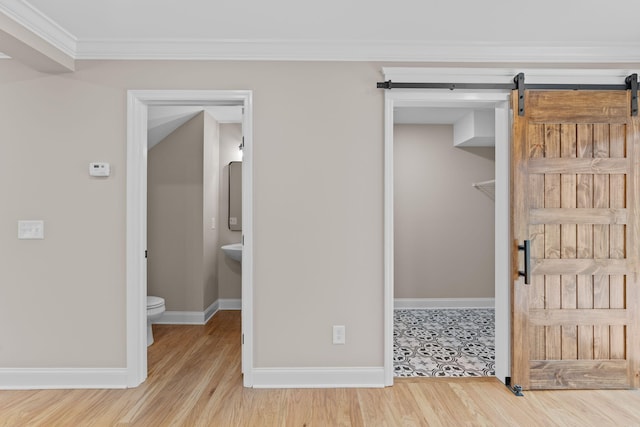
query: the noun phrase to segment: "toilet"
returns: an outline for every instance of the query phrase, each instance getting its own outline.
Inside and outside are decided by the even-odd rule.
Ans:
[[[147,346],[153,345],[154,341],[152,327],[152,323],[158,320],[162,315],[165,311],[165,301],[163,298],[155,296],[147,296]]]

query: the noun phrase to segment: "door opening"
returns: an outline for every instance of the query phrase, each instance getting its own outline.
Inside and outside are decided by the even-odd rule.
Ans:
[[[128,92],[127,157],[127,201],[126,278],[127,282],[126,305],[127,360],[128,386],[135,388],[147,378],[146,323],[146,283],[147,277],[145,253],[147,249],[147,120],[148,108],[152,106],[237,106],[243,108],[242,121],[242,133],[244,137],[242,179],[242,210],[243,224],[242,239],[244,243],[242,266],[242,358],[243,383],[247,387],[253,386],[253,205],[252,108],[252,91],[202,91],[144,90]]]
[[[495,375],[495,319],[495,257],[494,253],[495,195],[493,189],[495,170],[494,109],[428,108],[397,108],[395,112],[394,137],[394,376],[399,377],[482,377]]]
[[[505,92],[485,93],[438,91],[427,92],[405,91],[385,92],[385,385],[392,385],[394,376],[393,353],[394,284],[394,148],[394,110],[399,107],[410,107],[490,109],[494,109],[496,126],[495,135],[496,142],[495,155],[495,288],[495,374],[503,383],[508,375],[509,359],[509,290],[509,254],[508,250],[509,222],[509,192],[508,188],[509,178],[509,107],[508,103],[509,93]]]

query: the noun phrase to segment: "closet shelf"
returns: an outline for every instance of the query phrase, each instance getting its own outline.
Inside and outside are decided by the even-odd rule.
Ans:
[[[480,182],[472,183],[472,186],[477,189],[481,191],[489,197],[490,199],[495,200],[495,179],[491,180],[489,180]]]

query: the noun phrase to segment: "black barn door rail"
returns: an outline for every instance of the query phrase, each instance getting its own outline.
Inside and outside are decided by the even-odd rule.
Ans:
[[[634,73],[626,77],[624,84],[525,84],[525,73],[520,73],[513,78],[513,83],[411,83],[386,81],[377,83],[377,88],[382,89],[447,89],[451,90],[460,89],[499,90],[518,90],[519,104],[518,115],[524,116],[524,90],[597,90],[601,91],[612,90],[631,90],[631,116],[638,116],[638,74]]]

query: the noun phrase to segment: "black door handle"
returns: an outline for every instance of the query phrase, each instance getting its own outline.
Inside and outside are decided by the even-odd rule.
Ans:
[[[531,267],[530,262],[530,240],[524,240],[523,245],[518,245],[518,250],[524,251],[524,271],[518,271],[518,275],[524,277],[524,282],[526,285],[530,284]]]

